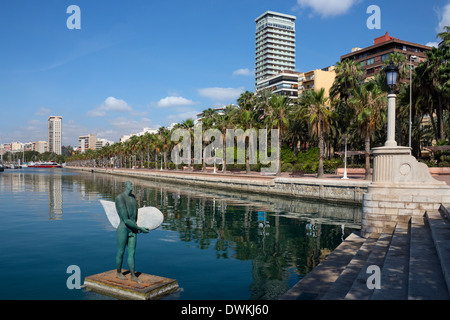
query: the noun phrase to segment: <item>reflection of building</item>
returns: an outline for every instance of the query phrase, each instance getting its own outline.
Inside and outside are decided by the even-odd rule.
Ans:
[[[96,143],[97,139],[95,135],[91,134],[90,134],[83,136],[79,136],[78,142],[78,150],[82,153],[90,149],[93,150],[97,149],[96,148]]]
[[[272,76],[284,70],[295,71],[295,23],[296,17],[291,15],[284,14],[271,11],[267,11],[255,19],[256,25],[256,29],[255,44],[256,48],[255,65],[255,86],[257,92],[261,87],[261,82],[264,78]]]
[[[60,116],[50,116],[48,119],[48,150],[49,152],[53,152],[57,154],[61,154],[62,138],[62,117]]]
[[[386,31],[385,35],[374,39],[374,45],[361,49],[359,48],[353,49],[351,53],[341,56],[341,61],[348,59],[358,61],[365,71],[365,77],[370,77],[379,72],[391,53],[397,52],[405,55],[406,59],[409,64],[410,57],[413,56],[419,57],[416,62],[412,61],[413,66],[426,59],[426,52],[432,49],[430,47],[405,41],[392,37]]]
[[[49,211],[49,220],[58,220],[62,219],[63,209],[62,183],[62,179],[61,175],[54,175],[48,178],[49,184],[48,189]]]

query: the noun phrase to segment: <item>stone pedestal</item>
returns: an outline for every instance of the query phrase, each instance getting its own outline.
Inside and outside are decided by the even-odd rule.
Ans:
[[[380,233],[387,227],[394,227],[399,222],[408,222],[411,217],[423,215],[427,209],[438,209],[441,203],[450,203],[450,187],[444,182],[434,179],[430,174],[427,166],[417,161],[410,153],[410,148],[406,147],[385,146],[373,149],[372,152],[374,157],[372,183],[368,186],[368,192],[363,195],[362,226],[362,236],[366,237],[373,232]]]
[[[85,279],[84,285],[86,289],[108,296],[123,300],[155,300],[159,299],[174,292],[178,289],[178,285],[177,280],[141,273],[136,273],[141,283],[135,282],[129,279],[129,271],[122,272],[127,278],[127,280],[121,280],[116,277],[116,270],[109,271],[87,277]]]

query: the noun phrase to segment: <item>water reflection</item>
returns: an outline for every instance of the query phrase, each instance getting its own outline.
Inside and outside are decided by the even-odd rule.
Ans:
[[[11,174],[3,173],[0,182],[0,190],[6,190],[12,193],[20,193],[33,192],[47,194],[48,198],[48,210],[49,220],[60,220],[63,216],[63,199],[62,184],[63,174],[62,170],[46,171],[36,171],[32,169],[27,169],[25,170],[14,170]]]
[[[113,231],[98,200],[103,199],[112,200],[123,191],[123,183],[130,179],[133,183],[138,207],[153,206],[159,208],[166,218],[159,230],[157,244],[140,241],[139,252],[151,252],[162,255],[165,250],[171,250],[171,265],[178,269],[173,272],[184,290],[180,295],[180,299],[214,299],[218,296],[228,299],[275,299],[285,292],[302,277],[316,266],[349,234],[360,227],[361,208],[357,206],[331,204],[286,197],[272,197],[267,195],[208,189],[194,186],[168,184],[149,180],[90,173],[79,174],[65,170],[39,171],[27,169],[0,176],[0,191],[23,194],[40,193],[48,197],[49,220],[62,220],[64,212],[70,212],[73,207],[86,207],[87,213],[81,219],[88,219],[89,227],[95,225],[97,240]],[[203,265],[190,266],[179,261],[188,251],[190,261],[202,261]],[[156,271],[158,267],[152,258],[140,257],[140,265],[151,264]],[[247,262],[251,264],[251,279],[245,278]],[[234,294],[219,295],[218,290],[229,291]],[[229,261],[241,261],[246,264],[229,264]],[[206,260],[212,251],[214,261]],[[249,283],[243,290],[242,281]],[[98,224],[104,230],[98,233]],[[71,248],[61,248],[67,251]]]

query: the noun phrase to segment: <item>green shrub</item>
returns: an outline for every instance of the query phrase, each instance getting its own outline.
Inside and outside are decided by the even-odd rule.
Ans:
[[[283,163],[281,166],[281,172],[291,172],[293,171],[293,167],[295,167],[290,163]]]
[[[296,159],[294,152],[291,148],[285,146],[281,148],[280,155],[281,162],[286,163],[293,163],[297,160]]]
[[[439,167],[450,167],[450,162],[444,161],[443,161],[439,163],[438,166]]]
[[[342,164],[343,166],[343,162],[342,158],[334,158],[336,159],[324,160],[324,172],[327,173],[335,173],[338,167],[339,168]]]

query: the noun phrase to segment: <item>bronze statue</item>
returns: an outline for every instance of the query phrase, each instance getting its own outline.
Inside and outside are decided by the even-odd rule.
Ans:
[[[130,181],[124,183],[124,191],[116,197],[115,206],[120,219],[120,222],[117,228],[117,244],[116,267],[117,272],[116,276],[120,279],[126,279],[121,270],[125,248],[128,247],[128,257],[127,261],[131,276],[131,280],[137,282],[141,282],[135,274],[135,257],[137,234],[141,232],[148,233],[150,229],[137,226],[137,217],[138,213],[136,201],[134,194],[132,195],[133,185]]]

